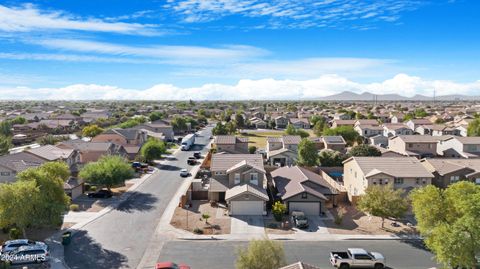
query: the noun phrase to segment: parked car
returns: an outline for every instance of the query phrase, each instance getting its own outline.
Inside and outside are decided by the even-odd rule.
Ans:
[[[20,247],[25,246],[38,246],[42,247],[46,250],[48,250],[48,244],[47,246],[44,242],[38,241],[34,241],[27,239],[18,239],[14,240],[9,240],[5,242],[4,243],[0,248],[0,253],[7,253],[16,250]]]
[[[194,152],[193,157],[197,159],[200,159],[201,157],[201,152]]]
[[[113,194],[110,190],[102,189],[96,192],[92,192],[87,194],[88,197],[91,198],[110,198],[114,195]]]
[[[48,262],[49,258],[49,254],[47,250],[43,246],[35,245],[30,245],[28,246],[21,246],[16,250],[9,253],[5,258],[9,263],[13,265],[20,264],[39,263]]]
[[[156,264],[155,269],[190,269],[190,266],[183,264],[178,264],[171,262],[160,262]]]
[[[181,169],[180,172],[180,176],[183,177],[188,177],[189,175],[189,173],[187,169]]]
[[[195,165],[197,161],[195,157],[189,157],[187,160],[187,164],[190,165]]]
[[[303,228],[307,228],[309,227],[309,223],[307,218],[304,213],[305,212],[299,211],[292,211],[291,214],[292,218],[292,222],[295,226],[295,227],[303,229]]]
[[[366,250],[359,248],[348,248],[347,251],[341,252],[330,252],[330,261],[333,266],[340,269],[357,268],[368,268],[381,269],[385,268],[386,264],[385,259],[383,255],[377,252],[367,252]]]

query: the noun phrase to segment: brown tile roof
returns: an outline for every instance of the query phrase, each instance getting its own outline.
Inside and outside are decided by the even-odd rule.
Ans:
[[[283,142],[285,144],[299,144],[301,142],[301,138],[300,136],[292,135],[282,136]]]
[[[393,139],[398,138],[408,143],[436,143],[450,137],[451,136],[439,136],[421,135],[401,135],[397,136],[394,136],[388,139]]]
[[[225,200],[229,200],[235,197],[245,193],[251,194],[261,199],[261,200],[268,201],[269,199],[266,190],[257,186],[255,186],[251,184],[241,184],[243,185],[238,185],[231,188],[226,191],[225,196]]]
[[[244,161],[249,165],[258,169],[264,170],[263,165],[263,158],[261,154],[213,154],[211,162],[211,171],[225,171],[240,163]]]
[[[248,143],[248,137],[237,137],[233,135],[218,135],[216,136],[215,137],[215,144],[229,144],[244,143]]]
[[[380,173],[384,173],[390,175],[394,177],[403,178],[410,178],[408,177],[417,178],[432,178],[433,176],[420,162],[417,158],[413,157],[352,157],[343,162],[346,163],[352,161],[356,162],[365,176],[371,176]]]

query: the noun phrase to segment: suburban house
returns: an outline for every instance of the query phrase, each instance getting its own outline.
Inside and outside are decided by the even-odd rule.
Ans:
[[[386,123],[384,124],[383,125],[383,136],[388,137],[390,137],[400,135],[412,135],[414,134],[413,130],[412,130],[406,126],[407,125],[401,124]]]
[[[230,215],[266,215],[266,203],[269,199],[266,190],[267,183],[266,172],[263,165],[263,157],[259,154],[214,154],[211,160],[211,164],[210,168],[212,175],[208,192],[208,196],[209,200],[223,202],[227,202],[228,210]]]
[[[78,165],[80,162],[80,154],[78,150],[70,148],[62,148],[52,145],[46,145],[41,147],[33,148],[29,149],[24,152],[29,153],[41,158],[45,159],[47,161],[63,161],[69,166],[72,176],[76,176],[79,171]]]
[[[374,125],[369,125],[359,124],[354,127],[355,130],[359,135],[364,137],[367,138],[374,136],[383,134],[384,129],[383,128],[382,126]]]
[[[156,122],[146,123],[133,127],[134,129],[143,130],[156,133],[158,134],[162,134],[165,140],[168,141],[172,141],[176,138],[174,138],[174,134],[173,127],[165,122],[163,121],[154,121]]]
[[[348,194],[349,201],[355,203],[360,196],[364,194],[367,187],[373,185],[389,185],[396,189],[400,188],[409,191],[414,188],[429,185],[434,176],[421,164],[419,160],[413,157],[351,157],[343,162],[344,166],[343,182]]]
[[[290,122],[295,128],[300,129],[310,129],[310,123],[308,119],[306,118],[290,118]]]
[[[275,126],[275,128],[279,129],[283,129],[286,128],[289,122],[288,118],[287,118],[283,116],[278,116],[274,118]]]
[[[324,149],[328,149],[336,151],[344,152],[346,148],[347,143],[346,142],[342,136],[322,136],[322,138],[324,145]]]
[[[388,138],[384,136],[382,135],[384,134],[380,134],[368,138],[368,142],[369,144],[381,147],[387,147],[388,145]]]
[[[217,153],[224,152],[234,154],[247,154],[249,153],[248,148],[248,137],[237,137],[233,135],[216,135],[214,141],[214,148],[216,149]]]
[[[375,119],[360,119],[355,121],[354,126],[368,125],[373,126],[378,126],[379,124],[379,122]]]
[[[56,146],[63,149],[76,149],[79,153],[79,160],[81,164],[85,164],[89,162],[94,162],[99,160],[101,156],[110,155],[116,155],[124,157],[127,157],[127,153],[124,147],[120,145],[108,142],[88,142],[81,140],[68,140],[70,141],[65,141],[58,144]]]
[[[256,117],[254,117],[249,120],[251,125],[252,125],[257,129],[266,129],[267,127],[267,121],[266,123],[263,119]]]
[[[439,141],[438,148],[438,155],[445,157],[452,158],[480,158],[480,137],[469,137],[455,136],[451,136],[446,138]]]
[[[340,127],[343,126],[349,126],[354,127],[356,120],[338,120],[336,119],[331,122],[331,127],[334,128]]]
[[[336,113],[335,115],[334,113],[333,119],[336,120],[350,120],[351,118],[351,116],[349,114],[345,113]]]
[[[477,184],[480,184],[480,159],[458,159],[437,158],[433,159],[425,159],[420,162],[435,176],[432,180],[432,184],[436,186],[441,188],[445,188],[449,185],[453,183],[457,182],[461,180],[466,180],[474,182]]]
[[[295,162],[297,158],[298,146],[301,140],[300,136],[289,136],[275,137],[267,137],[267,144],[266,148],[267,158],[267,163],[273,166],[274,165],[280,166],[291,165]]]
[[[36,167],[41,165],[47,161],[42,158],[36,156],[25,152],[18,152],[20,153],[9,154],[0,156],[0,183],[5,183],[12,182],[16,180],[16,175],[21,172],[29,168]]]
[[[399,123],[403,122],[403,120],[405,116],[403,113],[395,113],[397,114],[392,114],[390,118],[390,122],[393,123]]]
[[[133,128],[124,129],[116,128],[106,131],[92,138],[91,142],[109,142],[114,143],[118,145],[122,145],[127,153],[128,158],[132,160],[136,157],[142,145],[146,142],[147,138],[147,132]]]
[[[388,149],[397,152],[406,156],[412,156],[422,158],[429,157],[433,157],[437,156],[437,145],[440,140],[445,137],[435,136],[409,135],[401,135],[397,136],[391,137],[390,136],[388,144]]]
[[[431,125],[432,123],[427,119],[412,119],[405,122],[406,127],[407,125],[411,130],[416,131],[417,127],[421,126],[422,125]]]
[[[436,124],[431,126],[430,133],[433,136],[438,136],[455,135],[459,136],[460,134],[460,130],[459,130],[454,127],[447,126],[442,124]]]
[[[295,210],[303,211],[307,215],[319,215],[325,212],[327,208],[326,205],[327,201],[332,201],[337,192],[322,176],[304,168],[297,166],[292,166],[288,167],[282,167],[271,172],[273,183],[277,191],[276,197],[281,199],[286,206],[289,213]]]

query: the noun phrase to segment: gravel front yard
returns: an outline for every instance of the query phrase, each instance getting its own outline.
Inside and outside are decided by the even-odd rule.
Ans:
[[[176,228],[192,232],[197,228],[202,230],[204,234],[230,234],[230,217],[224,214],[225,209],[218,207],[213,207],[206,201],[192,201],[192,208],[183,208],[177,207],[170,224]],[[201,215],[207,213],[209,216],[207,224]]]

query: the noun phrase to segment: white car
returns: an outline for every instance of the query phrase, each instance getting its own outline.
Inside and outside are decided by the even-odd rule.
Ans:
[[[189,175],[189,173],[187,169],[181,169],[180,172],[180,176],[183,177],[188,177]]]
[[[38,241],[34,241],[26,239],[17,239],[15,240],[11,240],[7,241],[2,245],[0,247],[0,253],[6,253],[17,250],[19,248],[23,246],[37,246],[42,248],[46,250],[48,250],[48,246],[43,242]]]

